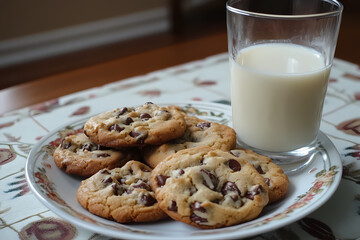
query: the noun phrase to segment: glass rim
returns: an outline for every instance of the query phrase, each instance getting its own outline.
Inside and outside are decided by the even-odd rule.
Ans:
[[[339,2],[336,0],[322,0],[324,1],[332,4],[338,7],[338,9],[331,11],[319,13],[303,14],[292,14],[294,15],[279,14],[263,13],[245,10],[231,6],[230,7],[230,2],[232,2],[235,0],[228,0],[226,3],[226,7],[228,11],[238,14],[254,17],[266,18],[273,19],[301,19],[312,18],[327,17],[339,15],[342,13],[343,9],[343,5]]]

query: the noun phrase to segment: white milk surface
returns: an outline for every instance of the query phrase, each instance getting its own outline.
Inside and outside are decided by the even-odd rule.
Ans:
[[[293,44],[281,43],[267,43],[252,46],[241,50],[237,57],[237,62],[231,62],[231,98],[234,128],[240,140],[252,147],[268,151],[279,152],[294,150],[304,146],[313,141],[317,134],[321,118],[323,102],[326,92],[328,79],[331,67],[325,67],[325,61],[321,54],[309,48]]]

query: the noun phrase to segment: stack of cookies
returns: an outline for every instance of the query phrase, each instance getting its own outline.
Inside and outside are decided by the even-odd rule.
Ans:
[[[236,148],[236,134],[232,128],[218,123],[205,121],[193,116],[188,115],[176,106],[161,107],[149,102],[135,108],[125,107],[106,112],[91,118],[85,123],[83,133],[67,136],[54,152],[54,159],[57,166],[65,172],[87,178],[82,181],[77,193],[77,198],[80,204],[93,214],[122,223],[157,221],[168,217],[202,229],[210,229],[234,225],[256,218],[267,204],[280,200],[286,195],[289,181],[285,173],[267,157],[257,154],[251,150]]]

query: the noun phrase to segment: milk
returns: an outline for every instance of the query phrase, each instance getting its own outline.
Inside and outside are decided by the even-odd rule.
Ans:
[[[330,71],[330,66],[326,67],[324,59],[320,53],[308,48],[293,44],[281,43],[267,43],[251,46],[240,51],[235,62],[230,62],[231,72],[231,99],[234,128],[240,140],[249,146],[268,151],[277,152],[291,151],[307,145],[314,140],[317,134],[321,119],[323,103],[326,92],[328,79]]]

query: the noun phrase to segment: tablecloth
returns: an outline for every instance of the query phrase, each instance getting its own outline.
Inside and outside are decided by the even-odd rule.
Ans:
[[[60,235],[50,234],[42,229],[46,226],[51,226],[62,233],[61,239],[109,239],[106,237],[80,228],[61,219],[39,202],[29,189],[25,177],[24,170],[27,157],[32,147],[44,136],[50,131],[65,123],[91,116],[107,109],[111,109],[119,106],[138,105],[148,101],[156,102],[183,101],[198,101],[230,103],[230,77],[228,61],[228,55],[224,53],[188,63],[90,89],[72,94],[14,111],[0,115],[0,239],[58,239]],[[335,58],[330,77],[328,90],[325,101],[321,129],[331,140],[335,145],[340,154],[343,165],[343,175],[339,187],[330,200],[317,210],[299,221],[279,229],[251,238],[259,239],[360,239],[360,79],[360,66]]]

